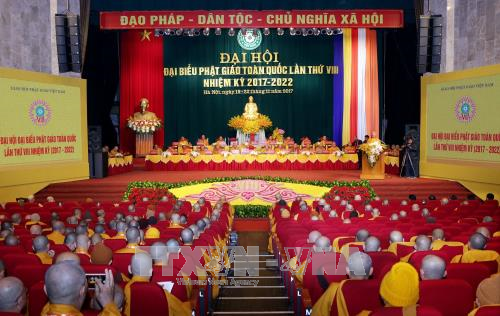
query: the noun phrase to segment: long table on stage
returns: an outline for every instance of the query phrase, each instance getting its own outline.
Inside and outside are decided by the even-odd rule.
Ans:
[[[313,154],[309,155],[299,154],[288,154],[284,155],[272,154],[261,154],[257,155],[247,154],[240,154],[224,156],[219,154],[211,155],[199,155],[195,157],[191,155],[173,155],[169,156],[155,155],[147,155],[145,159],[145,169],[151,171],[179,171],[198,170],[202,171],[213,170],[219,171],[230,170],[354,170],[358,169],[358,154],[345,154],[339,157],[332,154]],[[397,159],[385,159],[386,166],[391,164],[399,170],[399,162],[396,157],[385,157]],[[389,168],[388,173],[399,173],[397,172],[392,172]]]

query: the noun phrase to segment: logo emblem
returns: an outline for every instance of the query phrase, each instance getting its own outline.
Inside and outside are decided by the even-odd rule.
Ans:
[[[39,126],[43,126],[47,125],[50,120],[52,115],[52,111],[51,108],[47,102],[39,99],[40,100],[35,100],[30,106],[29,111],[29,115],[30,119],[34,125]]]
[[[253,50],[259,47],[262,42],[262,34],[260,30],[258,29],[241,29],[238,31],[237,38],[238,43],[243,49],[248,50]]]
[[[476,105],[472,99],[468,96],[463,96],[463,97],[459,99],[457,103],[455,105],[455,114],[458,121],[468,123],[472,121],[472,120],[476,115]]]

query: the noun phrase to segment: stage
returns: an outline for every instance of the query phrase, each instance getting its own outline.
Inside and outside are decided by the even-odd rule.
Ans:
[[[54,196],[57,200],[81,200],[87,197],[102,201],[107,200],[119,201],[130,182],[135,181],[147,181],[180,182],[217,177],[262,176],[288,177],[301,180],[344,180],[348,181],[359,180],[360,170],[296,170],[292,172],[285,170],[254,170],[218,171],[145,171],[145,159],[134,159],[134,170],[130,172],[116,175],[101,179],[93,179],[51,184],[36,194],[36,198],[44,198],[50,195]],[[461,198],[465,198],[469,191],[457,182],[451,181],[419,178],[413,179],[402,178],[388,173],[385,180],[371,180],[370,183],[377,194],[384,198],[407,198],[409,194],[416,194],[418,198],[423,198],[433,194],[439,197],[454,194]]]

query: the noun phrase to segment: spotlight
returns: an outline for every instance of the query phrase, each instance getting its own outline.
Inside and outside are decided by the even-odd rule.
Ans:
[[[338,35],[342,34],[342,29],[338,28],[337,28],[333,30],[333,35]]]
[[[221,35],[221,28],[216,28],[215,31],[215,35]]]
[[[313,29],[307,29],[307,35],[313,35]]]
[[[269,28],[264,28],[263,34],[266,36],[267,36],[271,33],[270,32]]]
[[[179,36],[183,34],[183,30],[181,27],[179,30],[178,28],[175,32],[176,35]]]
[[[333,35],[333,30],[331,28],[327,28],[326,31],[326,35]]]
[[[290,28],[290,35],[294,36],[295,34],[296,36],[296,32],[295,28]]]
[[[194,36],[199,36],[200,34],[200,30],[198,29],[193,29],[193,32]]]
[[[320,35],[321,31],[319,29],[315,28],[313,28],[312,31],[315,36],[316,36]]]
[[[193,37],[194,36],[194,32],[193,29],[189,29],[188,31],[187,29],[187,34],[189,37]]]
[[[295,34],[298,35],[302,35],[302,31],[299,29],[295,31]]]
[[[167,29],[168,35],[173,36],[175,35],[175,30]]]
[[[209,28],[205,28],[203,31],[203,35],[205,36],[209,36],[210,32],[210,29]]]
[[[277,28],[277,35],[282,36],[284,34],[284,30],[281,28]]]
[[[164,35],[162,30],[156,29],[155,28],[155,32],[154,36],[157,37],[162,36]]]
[[[234,28],[230,28],[228,32],[229,37],[230,36],[234,36],[235,34],[235,32]]]

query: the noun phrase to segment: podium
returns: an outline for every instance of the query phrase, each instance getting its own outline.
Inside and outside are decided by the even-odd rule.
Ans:
[[[385,153],[381,154],[375,165],[371,167],[368,161],[367,155],[363,153],[362,156],[362,167],[361,172],[360,179],[373,180],[385,179]]]
[[[136,133],[136,143],[135,156],[138,157],[144,157],[150,153],[154,146],[153,133]]]

